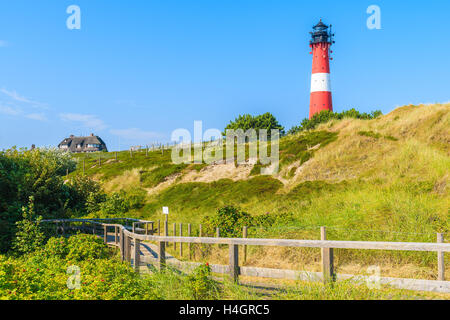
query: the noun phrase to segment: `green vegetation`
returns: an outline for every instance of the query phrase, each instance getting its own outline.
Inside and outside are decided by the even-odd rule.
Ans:
[[[75,199],[77,191],[70,186],[64,184],[63,175],[75,169],[75,163],[69,154],[53,149],[37,149],[30,151],[13,149],[0,152],[0,252],[5,252],[10,248],[12,239],[16,231],[16,222],[22,219],[23,207],[30,205],[29,200],[32,199],[33,209],[37,214],[45,218],[55,217],[53,218],[68,217],[77,206]]]
[[[3,261],[19,266],[30,263],[27,259],[38,255],[41,240],[27,248],[19,244],[27,242],[26,234],[40,234],[28,216],[48,218],[83,217],[131,217],[162,221],[161,207],[170,206],[170,222],[192,223],[194,235],[198,232],[198,224],[203,223],[205,233],[213,235],[216,227],[221,228],[221,235],[241,236],[243,224],[249,226],[249,237],[320,239],[319,226],[327,226],[327,238],[336,240],[436,242],[436,232],[443,232],[447,240],[450,227],[449,210],[449,151],[450,105],[430,106],[406,106],[384,116],[348,113],[344,116],[321,117],[280,139],[280,173],[270,176],[260,175],[262,163],[241,165],[171,164],[171,150],[146,152],[122,152],[108,153],[67,156],[54,151],[37,150],[29,151],[11,149],[0,154],[0,243],[3,253],[11,249],[15,234],[17,245]],[[351,250],[335,250],[336,266],[338,273],[362,273],[368,265],[380,265],[383,276],[432,279],[436,277],[436,253]],[[247,265],[302,270],[319,271],[320,252],[314,249],[249,247]],[[322,297],[326,294],[342,298],[358,297],[375,299],[383,295],[347,283],[331,288],[303,283],[277,297]],[[150,282],[158,294],[148,293],[152,298],[184,297],[188,299],[204,294],[195,288],[186,289],[188,278],[168,272],[151,276],[142,289]],[[209,293],[211,297],[260,298],[259,294],[222,282]],[[202,252],[202,262],[226,263],[227,249],[219,248]],[[122,270],[113,254],[99,260]],[[94,293],[88,298],[116,296],[112,293]],[[142,281],[131,274],[124,276],[125,282]],[[130,295],[119,293],[120,298],[141,298],[140,294]],[[66,256],[55,263],[66,261]],[[61,266],[61,277],[66,270]],[[173,290],[164,289],[168,284]]]
[[[188,166],[184,164],[177,165],[169,164],[164,164],[150,171],[145,171],[141,173],[141,182],[143,187],[151,188],[156,186],[164,181],[168,177],[179,173]]]
[[[380,133],[376,133],[372,131],[360,131],[357,133],[361,136],[372,137],[370,138],[378,139],[382,137],[389,140],[394,141],[398,141],[398,139],[389,135],[385,136],[381,135]]]
[[[36,217],[34,209],[34,198],[30,196],[29,205],[30,206],[22,208],[23,214],[23,220],[16,222],[17,228],[16,236],[13,243],[13,247],[17,252],[22,254],[36,251],[44,242],[45,237],[44,233],[40,230],[39,225],[42,219],[41,217]]]
[[[242,129],[244,132],[250,129],[254,129],[257,131],[261,129],[269,130],[267,132],[269,138],[271,134],[270,130],[276,129],[280,131],[280,135],[285,135],[284,127],[280,125],[274,116],[270,113],[265,113],[265,114],[254,116],[248,114],[240,115],[233,121],[231,121],[226,127],[224,131],[224,136],[227,130],[235,130]]]
[[[80,234],[67,238],[50,238],[47,243],[33,252],[18,257],[0,255],[0,299],[5,300],[170,300],[174,299],[201,300],[228,299],[347,299],[407,299],[440,297],[434,294],[423,294],[385,288],[374,290],[362,285],[358,286],[347,281],[329,285],[299,282],[287,286],[283,289],[269,293],[235,284],[226,279],[219,281],[212,278],[211,269],[207,263],[202,265],[189,274],[183,274],[169,268],[165,271],[151,274],[138,274],[125,262],[120,261],[116,253],[104,245],[101,239],[91,235]]]
[[[319,124],[328,122],[331,120],[341,120],[345,118],[359,119],[366,120],[371,120],[376,118],[382,115],[382,112],[378,110],[370,113],[361,113],[353,108],[352,109],[339,113],[325,110],[313,115],[312,119],[305,118],[299,126],[295,126],[291,128],[288,132],[288,134],[293,134],[307,130],[312,130],[317,128]]]
[[[312,158],[315,151],[311,149],[318,146],[323,148],[330,143],[336,141],[339,135],[335,132],[321,131],[316,132],[311,132],[303,134],[297,136],[292,138],[288,137],[282,140],[280,144],[280,167],[294,162],[300,160],[300,165]]]

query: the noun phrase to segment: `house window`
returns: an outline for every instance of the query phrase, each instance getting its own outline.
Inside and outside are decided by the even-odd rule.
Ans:
[[[75,147],[80,148],[81,148],[81,144],[79,144]]]
[[[101,146],[97,144],[88,144],[87,147],[90,148],[98,148]]]

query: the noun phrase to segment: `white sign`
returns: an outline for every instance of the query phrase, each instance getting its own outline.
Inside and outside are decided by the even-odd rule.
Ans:
[[[163,207],[163,214],[164,214],[168,215],[169,213],[169,208],[167,207]]]

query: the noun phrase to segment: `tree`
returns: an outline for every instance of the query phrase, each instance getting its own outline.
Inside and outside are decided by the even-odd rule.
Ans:
[[[44,243],[45,236],[41,229],[39,225],[43,217],[36,217],[34,206],[34,198],[30,196],[28,207],[23,207],[22,212],[23,220],[16,222],[17,228],[16,236],[13,243],[13,248],[17,253],[24,254],[33,252],[40,248]]]

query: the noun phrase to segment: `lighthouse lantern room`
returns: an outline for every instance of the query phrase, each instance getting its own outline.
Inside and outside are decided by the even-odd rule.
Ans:
[[[330,49],[332,44],[334,44],[333,39],[334,35],[331,31],[331,24],[329,27],[321,21],[313,27],[313,32],[310,32],[312,38],[310,42],[311,52],[313,59],[311,83],[310,110],[309,117],[312,118],[314,114],[318,113],[324,110],[333,111],[332,100],[330,77],[330,65],[329,60],[333,59],[329,56],[332,52]]]

